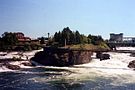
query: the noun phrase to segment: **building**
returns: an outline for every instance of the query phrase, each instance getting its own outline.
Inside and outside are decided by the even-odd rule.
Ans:
[[[18,40],[19,44],[40,44],[40,40],[38,39],[31,39],[30,37],[26,37],[22,32],[15,32],[15,34]]]
[[[16,32],[15,34],[18,40],[19,44],[26,44],[27,42],[27,44],[31,42],[31,38],[29,37],[25,37],[23,33],[21,32]]]
[[[18,33],[15,33],[16,37],[19,39],[24,38],[24,34],[20,32],[16,32]]]
[[[111,33],[110,36],[110,40],[108,41],[113,42],[123,42],[123,33],[117,34]]]

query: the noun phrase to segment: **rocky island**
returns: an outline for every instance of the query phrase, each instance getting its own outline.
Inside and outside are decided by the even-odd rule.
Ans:
[[[88,50],[76,50],[65,48],[58,48],[46,47],[45,46],[44,51],[42,51],[36,54],[35,57],[31,58],[33,59],[30,59],[44,65],[55,66],[68,66],[78,64],[82,64],[87,63],[91,61],[91,58],[92,52]]]
[[[92,49],[90,45],[80,45],[82,46],[79,46],[83,48],[79,48],[77,45],[76,47],[78,47],[78,48],[74,48],[74,46],[70,47],[56,47],[58,48],[54,47],[44,47],[44,50],[40,52],[39,52],[36,54],[35,55],[33,58],[30,59],[33,61],[35,61],[41,64],[48,66],[68,66],[80,64],[88,63],[92,60],[91,56],[93,55],[93,51],[97,51],[93,49],[95,48]],[[107,49],[104,49],[100,48],[100,51],[107,51],[110,49],[105,48]],[[98,48],[97,50],[99,50]]]

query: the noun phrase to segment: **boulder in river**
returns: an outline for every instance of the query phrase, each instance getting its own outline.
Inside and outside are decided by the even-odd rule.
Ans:
[[[23,64],[25,66],[31,66],[33,65],[29,62],[22,62],[24,63],[20,63]]]
[[[6,67],[9,69],[15,70],[19,70],[20,68],[21,67],[17,65],[7,64],[6,63]]]
[[[100,60],[100,61],[108,59],[110,59],[110,55],[108,54],[104,54],[100,52],[97,52],[96,54],[96,58],[99,58]]]
[[[129,61],[128,67],[131,68],[135,68],[135,60],[134,60],[130,62]]]
[[[110,55],[108,54],[101,54],[100,61],[108,59],[110,59]]]

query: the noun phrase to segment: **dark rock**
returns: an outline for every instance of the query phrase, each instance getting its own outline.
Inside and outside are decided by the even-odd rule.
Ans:
[[[101,62],[103,60],[110,59],[110,55],[108,54],[102,54],[101,52],[97,52],[96,54],[96,58],[99,58]]]
[[[8,54],[0,54],[0,56],[6,56]]]
[[[130,62],[129,61],[128,67],[131,68],[135,68],[135,60],[134,60]]]
[[[102,53],[100,52],[96,52],[96,58],[100,58]]]
[[[48,47],[47,49],[47,46],[44,50],[44,51],[39,52],[32,58],[30,59],[44,65],[51,66],[68,66],[72,65],[81,64],[87,63],[91,61],[91,57],[92,53],[91,51],[77,50],[73,50],[61,48],[56,48]]]
[[[110,59],[110,55],[108,54],[101,54],[100,61],[108,59]]]
[[[9,69],[15,70],[19,70],[20,68],[20,66],[16,65],[6,64],[6,67]]]
[[[133,52],[129,55],[132,57],[135,57],[135,52]]]
[[[29,62],[22,62],[24,63],[20,63],[23,64],[25,66],[31,66],[33,65]]]

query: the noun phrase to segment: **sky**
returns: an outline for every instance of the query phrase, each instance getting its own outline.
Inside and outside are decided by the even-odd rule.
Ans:
[[[109,34],[112,33],[124,33],[124,36],[135,36],[135,0],[0,0],[0,35],[4,33],[5,32],[22,32],[27,36],[34,38],[40,37],[43,36],[47,36],[47,33],[50,33],[52,36],[55,32],[60,31],[62,31],[64,27],[70,27],[70,29],[74,31],[78,30],[81,33],[86,35],[90,34],[95,35],[100,35],[105,39],[109,38]]]

